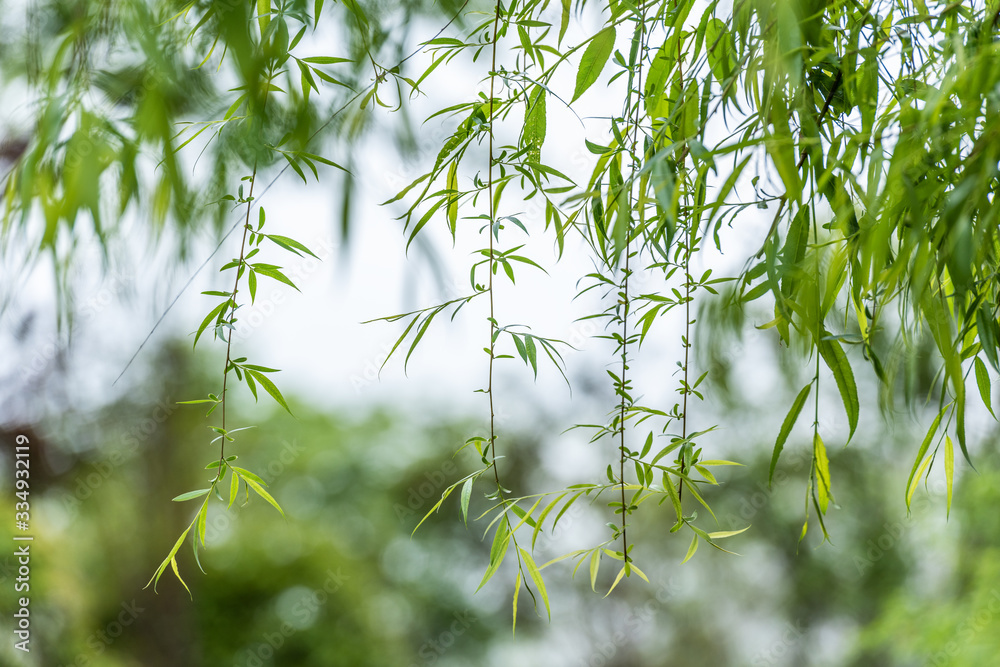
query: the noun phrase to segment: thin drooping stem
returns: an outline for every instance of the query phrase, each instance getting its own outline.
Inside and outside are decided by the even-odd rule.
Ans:
[[[685,303],[685,323],[683,343],[684,353],[682,410],[682,439],[687,439],[688,415],[689,373],[690,349],[690,326],[691,322],[690,313],[690,266],[691,244],[690,233],[687,233],[686,247],[684,249]],[[682,457],[681,466],[681,472],[684,473],[684,462]],[[680,489],[683,490],[683,484]]]
[[[627,457],[625,421],[628,404],[626,387],[628,367],[627,358],[629,333],[628,320],[630,308],[629,288],[630,266],[630,238],[631,230],[627,228],[626,233],[624,270],[621,295],[622,303],[621,396],[619,420],[620,438],[620,464],[619,475],[622,518],[622,537],[624,562],[629,563],[627,532],[627,523],[628,507],[626,503],[625,462]],[[631,75],[629,91],[626,103],[626,115],[632,111],[632,93],[638,91],[633,120],[631,148],[632,166],[632,175],[628,182],[632,183],[640,162],[636,156],[637,151],[642,94],[642,72],[645,32],[644,5],[640,4],[638,11],[639,46],[636,58],[635,86]],[[634,192],[630,187],[629,196],[629,220],[635,203]]]
[[[629,266],[629,251],[628,244],[626,242],[624,276],[622,286],[623,311],[622,322],[622,328],[623,332],[621,358],[622,363],[621,376],[622,391],[619,420],[620,438],[620,485],[622,516],[622,528],[623,554],[626,564],[628,561],[627,522],[627,508],[625,496],[625,469],[626,451],[625,440],[626,430],[625,425],[627,404],[626,395],[627,353],[629,301],[628,292]]]
[[[497,494],[507,531],[513,544],[519,575],[530,595],[534,598],[524,573],[521,555],[508,513],[508,504],[499,475],[497,464],[495,413],[493,382],[496,341],[499,329],[495,314],[494,289],[495,213],[493,169],[495,159],[493,122],[497,46],[500,14],[502,10],[501,1],[496,1],[491,48],[490,90],[489,109],[489,147],[488,184],[489,226],[488,231],[490,260],[488,278],[490,335],[489,354],[488,383],[486,392],[489,398],[490,420],[490,449],[492,453],[492,465]]]
[[[495,356],[495,346],[497,325],[494,304],[494,214],[494,196],[493,175],[494,149],[493,112],[497,46],[499,21],[501,6],[498,0],[495,11],[492,40],[492,52],[490,76],[489,123],[489,147],[488,184],[489,226],[488,230],[490,263],[488,273],[489,311],[490,334],[488,380],[487,393],[489,399],[490,421],[490,443],[492,454],[494,475],[499,495],[502,499],[502,489],[496,463],[495,413],[493,387],[493,375]]]
[[[253,193],[257,169],[255,164],[250,180],[249,194],[247,198],[246,213],[238,263],[236,269],[236,277],[231,294],[230,314],[234,316],[236,308],[235,301],[238,293],[239,281],[242,276],[247,239],[250,228],[250,215],[253,199]],[[232,339],[234,328],[228,327],[226,355],[223,377],[223,388],[220,396],[221,406],[221,430],[226,431],[226,397],[229,369],[230,371]],[[221,478],[226,469],[224,464],[226,436],[221,437],[220,456],[220,463],[218,470],[217,480]]]
[[[690,392],[689,383],[690,348],[690,327],[691,323],[690,308],[691,297],[690,292],[690,268],[691,242],[689,234],[684,252],[685,300],[685,323],[684,334],[682,342],[684,351],[682,398],[682,440],[686,441],[688,428],[688,396]],[[686,448],[686,442],[680,449],[681,455],[679,468],[682,476],[685,472],[685,465],[684,452]],[[683,498],[683,478],[679,483],[679,498]]]
[[[230,314],[234,315],[237,308],[236,300],[238,292],[239,282],[245,270],[245,256],[247,245],[247,237],[251,229],[250,220],[250,215],[253,204],[253,195],[257,171],[257,164],[256,159],[249,182],[249,191],[246,201],[246,212],[238,262],[236,268],[236,277],[231,295]],[[230,370],[232,339],[235,328],[231,326],[228,329],[226,355],[223,377],[223,388],[220,396],[221,408],[221,430],[226,431],[226,415],[228,375]],[[221,479],[226,470],[225,461],[225,448],[226,436],[222,434],[220,450],[220,461],[216,483]],[[266,107],[268,98],[269,86],[265,90],[261,106],[261,113]],[[269,72],[269,80],[273,72]]]
[[[690,346],[690,300],[690,258],[692,251],[692,237],[689,220],[688,228],[685,232],[686,237],[683,249],[684,254],[683,267],[685,294],[685,321],[683,342],[684,354],[682,397],[682,440],[687,440],[688,422],[688,409]],[[681,30],[677,28],[677,47],[679,90],[683,92],[684,88],[683,77],[683,53],[681,49]],[[680,456],[679,469],[682,476],[685,472],[685,464],[684,453],[687,448],[685,442],[680,449]],[[679,170],[683,183],[686,158],[686,151],[680,155]],[[683,499],[684,479],[678,479],[678,493],[679,499]],[[679,3],[675,0],[675,9]]]

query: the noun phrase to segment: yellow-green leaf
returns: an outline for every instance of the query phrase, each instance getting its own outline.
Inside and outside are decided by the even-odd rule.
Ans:
[[[490,563],[478,588],[477,592],[489,581],[499,568],[505,557],[510,540],[509,529],[507,521],[501,521],[496,530],[493,543],[491,548]]]
[[[191,528],[193,523],[184,530],[166,557],[161,563],[153,576],[144,588],[148,588],[151,583],[155,592],[158,581],[167,566],[171,563]]]
[[[261,33],[262,37],[270,21],[271,5],[271,0],[257,0],[257,6],[258,20]]]
[[[196,545],[199,539],[203,547],[205,545],[205,537],[208,506],[208,498],[206,498],[200,510],[196,520],[196,532],[195,541]]]
[[[633,563],[629,563],[629,568],[633,571],[638,575],[645,581],[648,583],[650,583],[648,578],[643,571],[639,568]]]
[[[825,514],[831,497],[829,464],[825,446],[820,436],[817,432],[814,436],[814,453],[813,462],[816,481],[816,487],[818,495],[819,508],[821,513]]]
[[[520,552],[523,560],[533,581],[538,589],[543,601],[550,621],[551,621],[551,612],[549,600],[545,584],[539,569],[529,552],[525,548],[520,548]]]
[[[512,634],[516,634],[516,624],[518,605],[518,599],[521,586],[522,577],[520,571],[515,573],[515,588],[513,596],[513,611]]]
[[[247,477],[243,477],[244,482],[259,495],[276,509],[283,517],[285,516],[283,510],[273,497],[259,484],[254,480]]]
[[[170,561],[170,565],[176,577],[187,591],[189,593],[189,597],[193,600],[193,596],[188,586],[181,576],[176,562],[176,557],[172,557]]]
[[[232,505],[233,505],[238,494],[239,484],[239,477],[234,471],[231,476],[230,493],[230,499],[229,504],[227,509],[231,509]]]
[[[198,490],[192,491],[179,495],[172,499],[173,502],[182,502],[200,497],[205,495],[209,493],[211,489],[202,489]]]
[[[448,196],[447,215],[450,231],[454,240],[457,230],[458,208],[458,185],[457,174],[458,160],[456,159],[450,165],[447,178],[447,188],[450,192]]]
[[[686,555],[681,564],[685,563],[693,557],[697,550],[698,546],[699,538],[697,534],[694,534],[690,545]]]
[[[950,519],[950,509],[952,501],[953,489],[954,467],[954,447],[951,438],[946,435],[944,456],[945,464],[945,469],[947,492],[947,509],[946,514]]]
[[[906,502],[907,510],[909,511],[911,498],[916,487],[916,481],[918,481],[920,476],[919,471],[923,469],[922,462],[931,442],[935,435],[947,407],[939,412],[932,424],[928,430],[915,458],[907,484]]]
[[[709,537],[713,539],[722,539],[740,534],[748,530],[750,526],[748,526],[742,529],[731,531],[720,531],[716,532],[708,533]]]
[[[907,507],[909,508],[913,494],[918,486],[920,480],[933,457],[927,456],[916,471],[916,475],[911,480],[908,486],[906,500]]]
[[[617,586],[625,574],[628,567],[626,563],[618,573],[614,581],[607,594],[604,596],[605,598],[609,596]]]

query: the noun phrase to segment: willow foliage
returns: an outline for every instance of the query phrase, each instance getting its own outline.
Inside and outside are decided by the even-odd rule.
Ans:
[[[972,382],[992,413],[990,389],[1000,356],[997,193],[1000,152],[1000,14],[996,2],[762,0],[611,2],[515,0],[444,7],[437,34],[417,36],[421,46],[408,53],[405,29],[416,4],[392,10],[378,3],[287,0],[104,3],[79,0],[32,7],[22,57],[4,53],[3,67],[26,82],[34,97],[34,122],[24,143],[7,151],[14,164],[4,183],[3,236],[6,252],[53,253],[60,268],[83,219],[103,239],[132,204],[141,204],[154,225],[189,229],[215,219],[221,233],[231,204],[239,204],[243,243],[230,264],[235,286],[200,324],[226,346],[221,392],[196,401],[220,407],[222,426],[211,426],[223,445],[234,440],[223,415],[230,376],[285,403],[267,368],[236,357],[230,342],[245,284],[252,301],[257,279],[291,283],[277,265],[250,261],[267,239],[274,250],[310,252],[295,239],[265,233],[258,192],[289,170],[306,182],[352,161],[345,140],[359,135],[373,109],[406,114],[410,99],[428,92],[436,72],[472,67],[482,77],[481,93],[430,115],[451,127],[428,168],[394,197],[409,245],[432,225],[481,240],[465,296],[382,319],[406,323],[391,353],[413,355],[426,332],[473,300],[489,303],[480,343],[489,359],[482,390],[489,407],[489,430],[468,437],[483,466],[447,488],[428,516],[455,494],[465,522],[474,496],[490,501],[482,517],[493,544],[481,586],[499,572],[505,559],[514,562],[514,622],[521,588],[548,609],[543,570],[564,558],[586,565],[594,587],[601,564],[617,560],[614,587],[640,569],[630,519],[641,508],[664,512],[691,539],[686,558],[741,531],[717,531],[705,490],[718,484],[713,468],[734,464],[706,454],[688,416],[711,386],[691,370],[696,308],[712,299],[733,310],[758,301],[774,312],[760,335],[776,337],[812,371],[777,428],[771,474],[795,423],[811,412],[813,445],[802,538],[812,524],[822,530],[838,484],[826,451],[841,435],[820,429],[819,385],[836,387],[850,442],[862,411],[855,374],[875,375],[884,401],[920,402],[912,362],[923,339],[933,340],[938,368],[928,393],[938,413],[918,447],[905,490],[906,504],[941,454],[951,499],[955,445],[971,464],[965,421]],[[595,270],[580,278],[581,292],[600,293],[605,309],[592,314],[616,348],[608,372],[616,397],[603,424],[577,425],[617,447],[605,478],[527,495],[504,486],[502,436],[494,419],[494,366],[518,358],[533,376],[547,363],[564,372],[566,343],[497,319],[495,309],[522,271],[545,271],[546,260],[524,255],[525,236],[549,236],[561,257],[579,237]],[[629,369],[636,350],[669,319],[683,329],[675,405],[643,405]],[[538,565],[534,542],[576,503],[602,500],[614,518],[604,542]],[[601,108],[607,133],[575,138],[596,164],[585,180],[568,176],[547,144],[552,109],[585,103]],[[734,229],[762,208],[770,221],[735,275],[691,274],[691,262],[709,244],[724,248]],[[204,497],[203,505],[153,578],[163,573],[192,529],[196,556],[208,502],[231,473],[230,507],[243,487],[278,507],[252,473],[236,466],[221,448],[211,487],[176,497],[178,501]],[[192,156],[208,155],[208,188],[193,188]],[[637,273],[658,289],[638,292]]]

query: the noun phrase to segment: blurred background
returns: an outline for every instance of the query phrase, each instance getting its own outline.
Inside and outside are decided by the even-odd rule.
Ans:
[[[7,239],[0,278],[0,503],[5,508],[0,537],[13,545],[14,438],[30,439],[32,524],[31,654],[12,648],[17,563],[12,548],[0,552],[0,664],[49,667],[431,665],[699,666],[1000,665],[1000,463],[995,422],[982,406],[970,406],[969,439],[978,474],[959,460],[952,512],[946,517],[943,473],[935,472],[905,510],[904,491],[913,456],[934,413],[882,396],[866,366],[856,365],[862,408],[861,424],[850,446],[839,397],[829,381],[822,395],[821,429],[829,447],[837,507],[826,518],[832,541],[823,544],[816,524],[800,544],[811,449],[809,427],[795,428],[769,488],[767,467],[781,419],[806,378],[805,361],[756,328],[774,313],[725,311],[722,297],[699,302],[694,366],[708,374],[706,400],[691,407],[695,428],[719,427],[701,440],[709,457],[742,462],[718,472],[720,486],[705,490],[722,530],[751,529],[725,543],[738,557],[703,548],[682,566],[689,539],[670,532],[672,509],[644,506],[634,519],[635,556],[651,583],[631,577],[604,599],[616,568],[603,566],[594,592],[570,559],[545,568],[553,620],[521,592],[516,637],[511,634],[512,564],[507,562],[489,585],[475,592],[490,557],[485,522],[462,523],[457,494],[411,535],[445,488],[480,464],[464,441],[487,427],[484,304],[472,303],[453,321],[433,326],[405,368],[399,354],[382,366],[406,323],[363,322],[468,294],[468,266],[480,240],[471,226],[453,242],[442,223],[407,250],[397,205],[378,206],[428,168],[455,121],[423,119],[442,107],[471,99],[482,86],[482,66],[458,59],[422,84],[429,93],[395,112],[346,110],[320,136],[325,155],[352,168],[354,177],[332,172],[307,188],[278,165],[264,170],[269,230],[305,242],[321,260],[282,255],[280,261],[302,292],[269,283],[243,314],[232,345],[252,363],[283,369],[276,377],[294,415],[240,388],[233,396],[230,423],[249,426],[234,448],[242,464],[261,475],[285,510],[286,520],[258,497],[227,512],[212,504],[200,573],[187,542],[178,557],[192,597],[168,572],[154,591],[144,586],[197,507],[169,499],[205,483],[204,465],[216,455],[202,407],[177,405],[219,389],[225,346],[206,338],[193,352],[191,333],[213,304],[200,291],[226,288],[217,270],[237,249],[225,233],[240,214],[179,208],[165,215],[201,224],[156,223],[156,212],[133,205],[106,230],[80,226],[48,248],[35,242],[48,233],[43,223],[25,225],[19,244]],[[525,253],[549,268],[498,288],[498,318],[565,341],[568,383],[549,365],[535,378],[517,359],[500,364],[495,382],[504,485],[526,495],[599,480],[616,448],[570,426],[603,422],[616,399],[607,375],[613,349],[599,325],[580,318],[603,307],[597,293],[575,300],[579,277],[591,270],[581,240],[571,238],[559,263],[551,236],[525,236]],[[5,141],[0,168],[12,164],[40,109],[28,85],[45,41],[87,27],[88,2],[2,4]],[[363,35],[391,63],[437,32],[458,7],[454,5],[372,3],[383,29]],[[594,91],[570,111],[550,103],[546,152],[568,175],[588,175],[594,156],[579,150],[580,135],[597,141],[608,132]],[[645,402],[668,410],[675,400],[681,323],[664,319],[634,356],[634,381]],[[605,540],[612,511],[600,501],[577,504],[537,541],[538,563]],[[722,253],[705,251],[696,268],[731,274],[771,221],[769,211],[748,210],[728,233]],[[220,103],[207,76],[180,68],[160,92],[178,94],[174,119],[205,116]],[[127,53],[105,63],[89,86],[117,100],[107,112],[125,119],[137,109],[119,90],[129,66]],[[308,37],[317,53],[357,49],[361,36],[341,20],[326,34]],[[911,360],[908,391],[927,394],[937,363],[927,346]],[[239,157],[221,149],[207,163],[224,169],[220,187],[244,175]],[[212,188],[193,152],[177,168],[186,187]],[[568,41],[594,33],[601,16],[589,7],[574,17]],[[317,117],[326,117],[350,96],[335,91],[315,104]],[[649,273],[636,276],[635,291],[663,289]],[[527,208],[522,217],[531,230],[541,229],[543,212]],[[147,156],[139,175],[156,182],[155,162]],[[477,490],[469,517],[489,507]],[[368,82],[361,70],[344,73],[360,86]],[[468,159],[485,165],[485,153],[474,147]],[[430,63],[418,57],[410,64],[417,74]]]

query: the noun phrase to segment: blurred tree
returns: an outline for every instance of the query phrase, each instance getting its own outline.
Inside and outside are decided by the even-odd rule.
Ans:
[[[204,501],[153,577],[154,585],[186,542],[204,545],[212,498],[252,491],[281,511],[258,474],[233,464],[225,445],[236,440],[226,415],[232,381],[290,408],[266,367],[240,356],[231,343],[239,309],[255,300],[258,279],[295,286],[280,267],[254,258],[262,247],[306,255],[313,252],[293,238],[270,233],[260,199],[287,170],[304,181],[357,162],[348,147],[370,124],[370,108],[402,111],[438,77],[470,66],[484,85],[473,98],[431,114],[454,119],[430,167],[386,204],[401,202],[408,245],[434,220],[483,242],[469,270],[469,292],[444,303],[384,318],[407,325],[392,350],[412,354],[438,315],[488,301],[487,370],[481,391],[489,403],[489,428],[464,440],[483,465],[441,489],[441,503],[454,491],[466,521],[474,489],[484,493],[494,537],[483,585],[499,571],[508,552],[516,562],[513,612],[522,588],[539,608],[550,606],[534,542],[576,503],[602,499],[614,517],[606,540],[563,556],[588,563],[593,583],[602,562],[619,561],[610,590],[628,575],[646,576],[632,559],[628,523],[648,499],[670,508],[690,541],[686,559],[743,529],[705,531],[696,511],[716,516],[701,491],[719,483],[713,468],[734,463],[705,456],[700,439],[716,427],[694,430],[688,415],[711,388],[690,361],[742,316],[740,308],[762,299],[772,320],[759,327],[795,353],[782,363],[810,368],[774,441],[767,477],[771,484],[789,435],[806,408],[812,415],[811,453],[800,473],[807,487],[802,541],[814,519],[826,539],[825,517],[838,489],[826,442],[853,440],[863,405],[853,369],[860,355],[880,382],[882,406],[936,404],[905,484],[906,507],[936,462],[944,471],[950,513],[957,448],[971,466],[966,428],[968,376],[992,414],[992,380],[1000,369],[1000,242],[996,222],[1000,125],[999,10],[996,3],[739,0],[730,8],[690,1],[575,3],[579,23],[600,19],[577,40],[573,3],[525,2],[445,6],[292,0],[162,2],[54,0],[6,13],[0,60],[5,95],[22,95],[29,120],[6,131],[2,252],[28,268],[48,254],[66,315],[78,240],[93,234],[109,259],[120,224],[131,210],[149,220],[153,240],[178,231],[177,258],[185,258],[190,234],[213,220],[220,245],[237,229],[241,245],[223,265],[233,289],[206,293],[219,300],[197,328],[226,347],[215,383],[185,399],[208,405],[218,449],[211,485],[174,498]],[[500,474],[493,377],[495,361],[518,358],[537,376],[540,359],[564,372],[564,342],[499,319],[496,306],[520,272],[546,268],[522,250],[521,234],[548,235],[562,256],[568,234],[579,235],[582,258],[595,268],[581,278],[581,291],[602,295],[596,312],[614,346],[610,376],[615,398],[605,423],[578,425],[617,447],[603,480],[522,496]],[[674,405],[644,405],[630,366],[641,344],[669,317],[679,319],[681,350]],[[589,177],[568,176],[565,157],[545,146],[555,104],[572,111],[602,86],[603,137],[591,142],[586,124],[575,143],[594,165]],[[745,263],[736,275],[719,277],[703,247],[710,238],[720,252],[737,222],[756,209],[768,209],[770,223],[751,248],[735,237]],[[705,318],[696,337],[694,310],[722,292],[731,310],[721,319]],[[842,404],[834,421],[821,421],[820,386],[834,386]],[[409,28],[418,13],[435,17],[441,28],[411,46]],[[635,287],[639,275],[657,281],[649,292]],[[508,213],[512,197],[533,214]],[[691,261],[706,257],[710,267],[696,275]],[[351,211],[349,175],[342,211]],[[235,224],[225,219],[233,205],[241,210]]]

